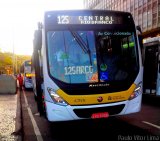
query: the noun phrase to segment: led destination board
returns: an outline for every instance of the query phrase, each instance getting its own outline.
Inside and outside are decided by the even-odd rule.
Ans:
[[[85,10],[87,11],[83,10],[84,11],[78,10],[74,11],[70,10],[63,11],[59,10],[61,11],[47,11],[45,14],[44,21],[45,19],[45,25],[52,27],[52,25],[73,25],[122,25],[124,24],[128,26],[133,26],[133,24],[134,22],[131,14],[127,12],[107,11],[95,10],[91,11]]]
[[[62,15],[58,15],[57,18],[57,24],[122,24],[122,19],[121,17],[101,15],[95,16],[76,16]]]
[[[60,25],[70,24],[75,25],[79,24],[80,25],[88,25],[86,24],[94,25],[98,24],[102,25],[117,24],[123,24],[131,20],[130,18],[132,18],[128,14],[124,16],[119,14],[102,13],[89,13],[91,14],[85,13],[75,13],[77,14],[71,13],[65,13],[52,12],[48,13],[47,12],[46,21],[48,22]]]

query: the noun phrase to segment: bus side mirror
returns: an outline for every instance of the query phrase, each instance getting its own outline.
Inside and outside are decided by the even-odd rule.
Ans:
[[[140,26],[136,26],[137,31],[139,31],[138,38],[139,43],[142,57],[142,61],[144,64],[144,51],[143,42],[142,31]]]
[[[140,26],[136,26],[136,28],[140,33],[141,35],[142,33],[142,31]]]
[[[142,35],[138,35],[139,44],[141,49],[142,52],[143,46],[143,39]]]
[[[34,49],[39,50],[41,49],[42,45],[42,30],[35,30],[34,35],[34,42],[33,40],[34,45]]]

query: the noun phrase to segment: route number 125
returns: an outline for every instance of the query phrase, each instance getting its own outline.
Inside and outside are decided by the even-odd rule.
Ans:
[[[69,24],[69,16],[61,15],[63,16],[59,16],[57,17],[58,21],[58,24]]]

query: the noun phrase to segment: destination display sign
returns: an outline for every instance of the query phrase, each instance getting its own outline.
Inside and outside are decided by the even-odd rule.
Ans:
[[[75,12],[64,12],[60,11],[62,12],[50,12],[46,13],[45,18],[45,22],[50,25],[56,24],[59,25],[93,25],[104,25],[119,24],[130,23],[131,19],[132,19],[131,15],[128,14],[116,13],[112,11],[113,12]]]
[[[61,15],[57,15],[57,24],[122,24],[122,19],[123,18],[114,16],[106,15],[89,16],[91,15],[88,16],[87,14],[86,16],[84,15],[80,16],[82,15],[77,16]]]

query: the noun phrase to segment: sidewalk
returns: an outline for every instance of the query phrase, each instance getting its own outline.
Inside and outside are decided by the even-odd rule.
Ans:
[[[21,101],[21,93],[19,89],[19,85],[18,87],[17,94],[17,109],[16,114],[16,118],[15,122],[16,120],[15,127],[15,131],[11,134],[14,135],[17,139],[17,141],[22,141],[23,140],[22,135],[23,137],[22,133],[23,135],[23,131],[22,127],[23,129],[22,124],[22,116]]]
[[[18,90],[16,94],[0,94],[0,141],[20,141],[22,140],[21,133],[21,120],[20,97],[20,91]]]

